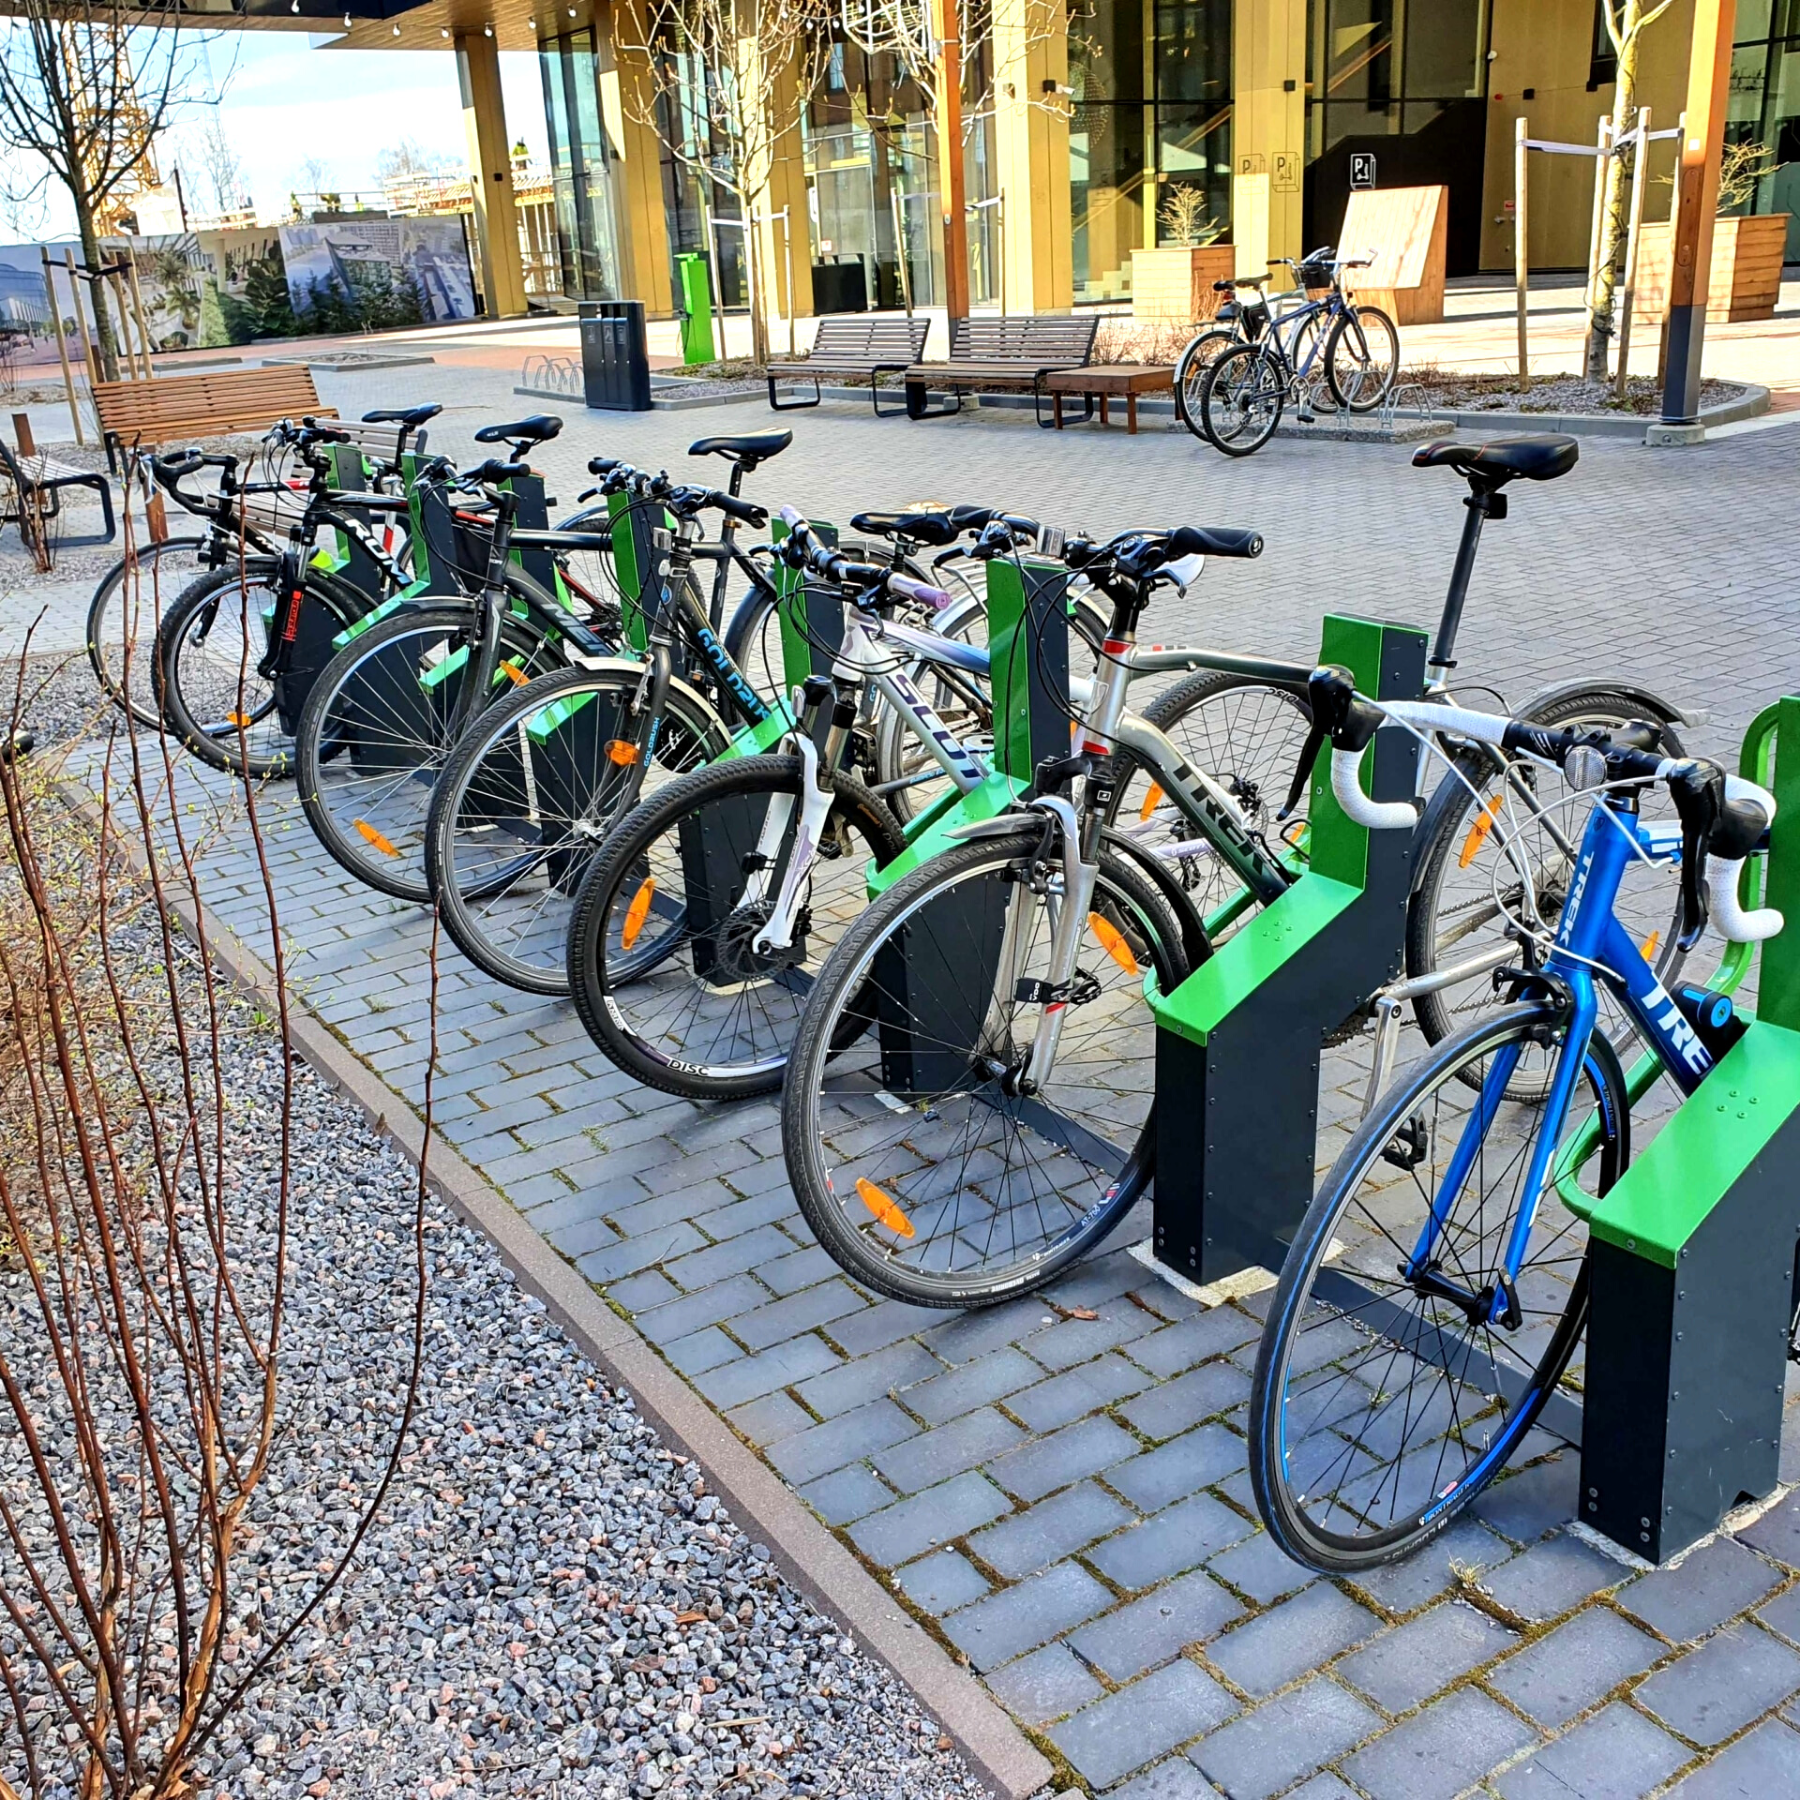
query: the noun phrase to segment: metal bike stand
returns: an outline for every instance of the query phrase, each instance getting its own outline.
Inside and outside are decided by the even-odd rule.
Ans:
[[[1776,1487],[1800,1217],[1793,1173],[1800,1152],[1800,758],[1777,759],[1773,780],[1778,806],[1767,861],[1767,901],[1785,912],[1789,927],[1762,945],[1755,1015],[1745,1032],[1604,1197],[1582,1209],[1565,1183],[1563,1202],[1585,1213],[1589,1225],[1592,1304],[1587,1334],[1579,1518],[1650,1561],[1663,1562],[1715,1529],[1736,1504],[1768,1495]],[[1746,741],[1745,774],[1768,781],[1766,715]],[[1800,699],[1786,697],[1774,710],[1776,736],[1800,745]]]
[[[959,825],[992,817],[1030,790],[1041,762],[1067,757],[1070,745],[1068,571],[1059,563],[994,558],[987,563],[987,604],[994,746],[990,779],[968,795],[953,794],[921,815],[904,853],[870,880],[872,895],[956,841],[948,835]],[[996,884],[983,881],[940,895],[928,909],[882,946],[874,968],[883,1084],[896,1094],[944,1092],[967,1079],[967,1045],[974,1042],[990,1004],[1005,931],[1008,895]]]
[[[1158,1260],[1203,1287],[1255,1267],[1277,1273],[1314,1193],[1320,1067],[1323,1039],[1400,971],[1414,855],[1411,833],[1370,832],[1348,820],[1332,797],[1323,756],[1312,782],[1309,869],[1293,887],[1248,921],[1171,995],[1149,994],[1157,1020],[1157,1147],[1153,1244]],[[1423,690],[1427,634],[1417,629],[1332,615],[1324,620],[1321,661],[1350,668],[1360,690],[1383,699],[1416,699]],[[1411,735],[1388,725],[1375,738],[1371,792],[1379,800],[1411,799],[1415,792],[1419,745]]]

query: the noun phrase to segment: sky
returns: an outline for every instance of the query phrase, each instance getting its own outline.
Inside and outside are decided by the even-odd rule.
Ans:
[[[311,47],[329,40],[283,31],[245,31],[192,37],[200,89],[219,91],[218,120],[255,204],[266,213],[284,210],[289,192],[314,187],[301,165],[312,156],[325,166],[327,191],[378,190],[377,162],[382,152],[407,138],[458,173],[466,171],[465,135],[453,52],[320,51]],[[544,114],[536,55],[504,52],[500,59],[509,136],[524,138],[538,164],[546,157]],[[214,210],[203,150],[209,107],[187,106],[158,156],[166,182],[173,162],[181,164],[190,216]],[[52,183],[36,206],[13,207],[10,236],[25,238],[68,236],[74,224],[66,196]],[[15,163],[8,171],[16,188],[21,168]]]

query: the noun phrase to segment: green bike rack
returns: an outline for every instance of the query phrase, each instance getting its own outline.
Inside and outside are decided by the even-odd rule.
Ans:
[[[1330,792],[1327,760],[1322,756],[1313,778],[1309,869],[1294,886],[1246,922],[1171,995],[1148,991],[1157,1024],[1154,1250],[1159,1260],[1193,1282],[1207,1285],[1254,1267],[1278,1271],[1314,1193],[1319,1077],[1323,1040],[1402,968],[1406,906],[1413,873],[1413,837],[1405,831],[1370,832],[1348,820]],[[1412,627],[1331,615],[1324,622],[1321,661],[1348,667],[1361,691],[1382,699],[1414,699],[1422,691],[1426,636]],[[1370,792],[1378,801],[1412,798],[1418,767],[1418,740],[1388,725],[1375,736]]]
[[[1759,716],[1745,743],[1742,772],[1774,790],[1779,804],[1767,859],[1766,902],[1784,911],[1788,929],[1762,945],[1755,1015],[1747,1029],[1607,1194],[1595,1201],[1563,1181],[1561,1198],[1589,1224],[1591,1301],[1585,1370],[1579,1517],[1649,1561],[1663,1562],[1712,1531],[1737,1503],[1766,1496],[1777,1485],[1788,1341],[1793,1306],[1800,1207],[1792,1174],[1800,1149],[1800,758],[1776,759],[1777,743],[1800,744],[1800,699],[1789,697]],[[1730,950],[1714,986],[1732,988],[1747,974],[1754,947]],[[1654,1076],[1654,1063],[1633,1071],[1634,1090]],[[1754,863],[1745,880],[1754,904],[1759,878]]]
[[[682,301],[681,340],[684,364],[690,366],[708,364],[716,360],[713,329],[712,299],[706,258],[696,253],[684,253],[675,258]]]

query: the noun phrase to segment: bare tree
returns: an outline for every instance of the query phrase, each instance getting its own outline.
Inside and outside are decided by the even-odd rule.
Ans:
[[[382,150],[375,159],[378,178],[385,184],[435,175],[444,171],[447,158],[424,150],[412,136],[403,136],[398,142]]]
[[[54,179],[66,187],[72,203],[83,259],[91,270],[100,264],[98,216],[107,197],[133,177],[186,92],[194,61],[177,37],[178,0],[152,0],[136,5],[97,0],[14,0],[10,28],[0,40],[0,142],[44,170],[21,184],[16,199]],[[117,339],[104,305],[94,307],[103,377],[118,378]]]
[[[224,126],[222,113],[215,103],[207,108],[199,139],[199,151],[215,212],[222,215],[239,209],[245,199],[242,166]]]
[[[1618,276],[1627,230],[1628,169],[1625,157],[1616,153],[1604,159],[1595,177],[1604,184],[1601,227],[1594,263],[1588,272],[1585,372],[1588,379],[1603,382],[1607,379],[1610,341],[1616,333],[1614,311]],[[1637,108],[1635,93],[1642,36],[1646,29],[1668,11],[1674,0],[1601,0],[1601,11],[1616,60],[1613,113],[1615,143],[1635,129]]]

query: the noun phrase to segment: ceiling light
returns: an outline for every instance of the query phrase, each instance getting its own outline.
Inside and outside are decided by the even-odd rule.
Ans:
[[[447,28],[440,28],[440,37],[445,39],[449,38],[450,34]]]
[[[397,38],[401,35],[401,30],[397,23],[393,26],[392,35]]]
[[[484,36],[491,39],[494,34],[491,24],[484,27]]]

